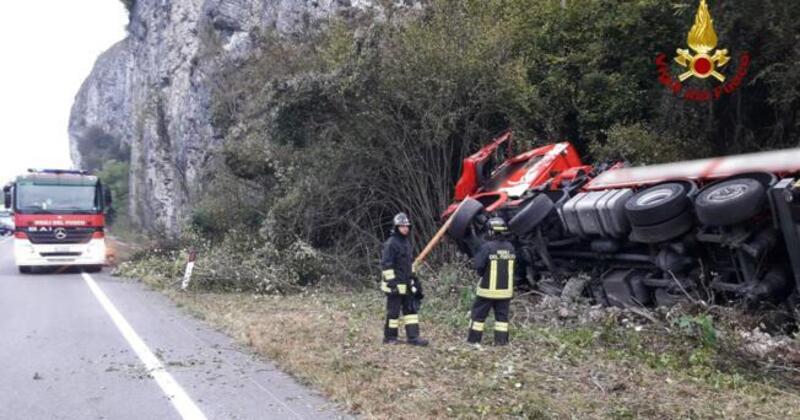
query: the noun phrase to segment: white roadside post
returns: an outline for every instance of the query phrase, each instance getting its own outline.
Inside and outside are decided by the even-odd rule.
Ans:
[[[191,277],[196,258],[196,252],[193,250],[189,250],[189,260],[187,264],[186,268],[181,287],[182,290],[184,290],[188,287]]]

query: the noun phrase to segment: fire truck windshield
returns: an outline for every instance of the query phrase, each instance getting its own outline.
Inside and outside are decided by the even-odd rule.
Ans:
[[[63,185],[29,184],[25,183],[17,186],[16,195],[16,211],[20,213],[71,213],[96,212],[101,210],[100,201],[97,196],[97,187],[89,185]]]

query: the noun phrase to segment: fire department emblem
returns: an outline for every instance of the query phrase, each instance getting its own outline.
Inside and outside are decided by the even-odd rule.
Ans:
[[[718,100],[724,96],[731,94],[741,87],[747,74],[751,59],[750,53],[744,51],[738,57],[738,64],[734,72],[727,71],[732,77],[726,77],[721,70],[732,60],[727,49],[717,49],[718,39],[706,0],[701,0],[694,21],[687,38],[689,49],[678,48],[674,61],[683,68],[677,77],[673,76],[668,55],[663,53],[658,54],[655,61],[659,75],[658,81],[675,95],[687,100],[700,102]],[[693,85],[686,86],[682,83],[693,77],[701,80],[712,77],[721,83],[713,87]]]
[[[720,82],[725,82],[725,76],[716,70],[726,65],[730,59],[727,49],[718,49],[714,51],[717,46],[718,38],[713,25],[713,21],[706,0],[701,0],[695,19],[694,24],[688,34],[688,45],[696,54],[692,55],[689,49],[677,49],[676,62],[688,70],[678,76],[679,80],[682,82],[693,76],[702,79],[713,77]]]

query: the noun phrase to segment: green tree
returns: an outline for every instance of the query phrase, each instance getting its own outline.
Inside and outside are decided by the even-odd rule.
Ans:
[[[96,173],[105,186],[111,190],[112,196],[112,203],[111,210],[109,214],[109,223],[127,228],[129,221],[128,215],[129,193],[129,180],[130,166],[128,162],[115,160],[112,159],[104,162],[102,169]]]

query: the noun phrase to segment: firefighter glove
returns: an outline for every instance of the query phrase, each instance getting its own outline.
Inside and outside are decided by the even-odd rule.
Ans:
[[[420,280],[419,276],[415,274],[415,275],[412,276],[412,294],[420,301],[424,299],[424,295],[422,287],[422,283]]]

